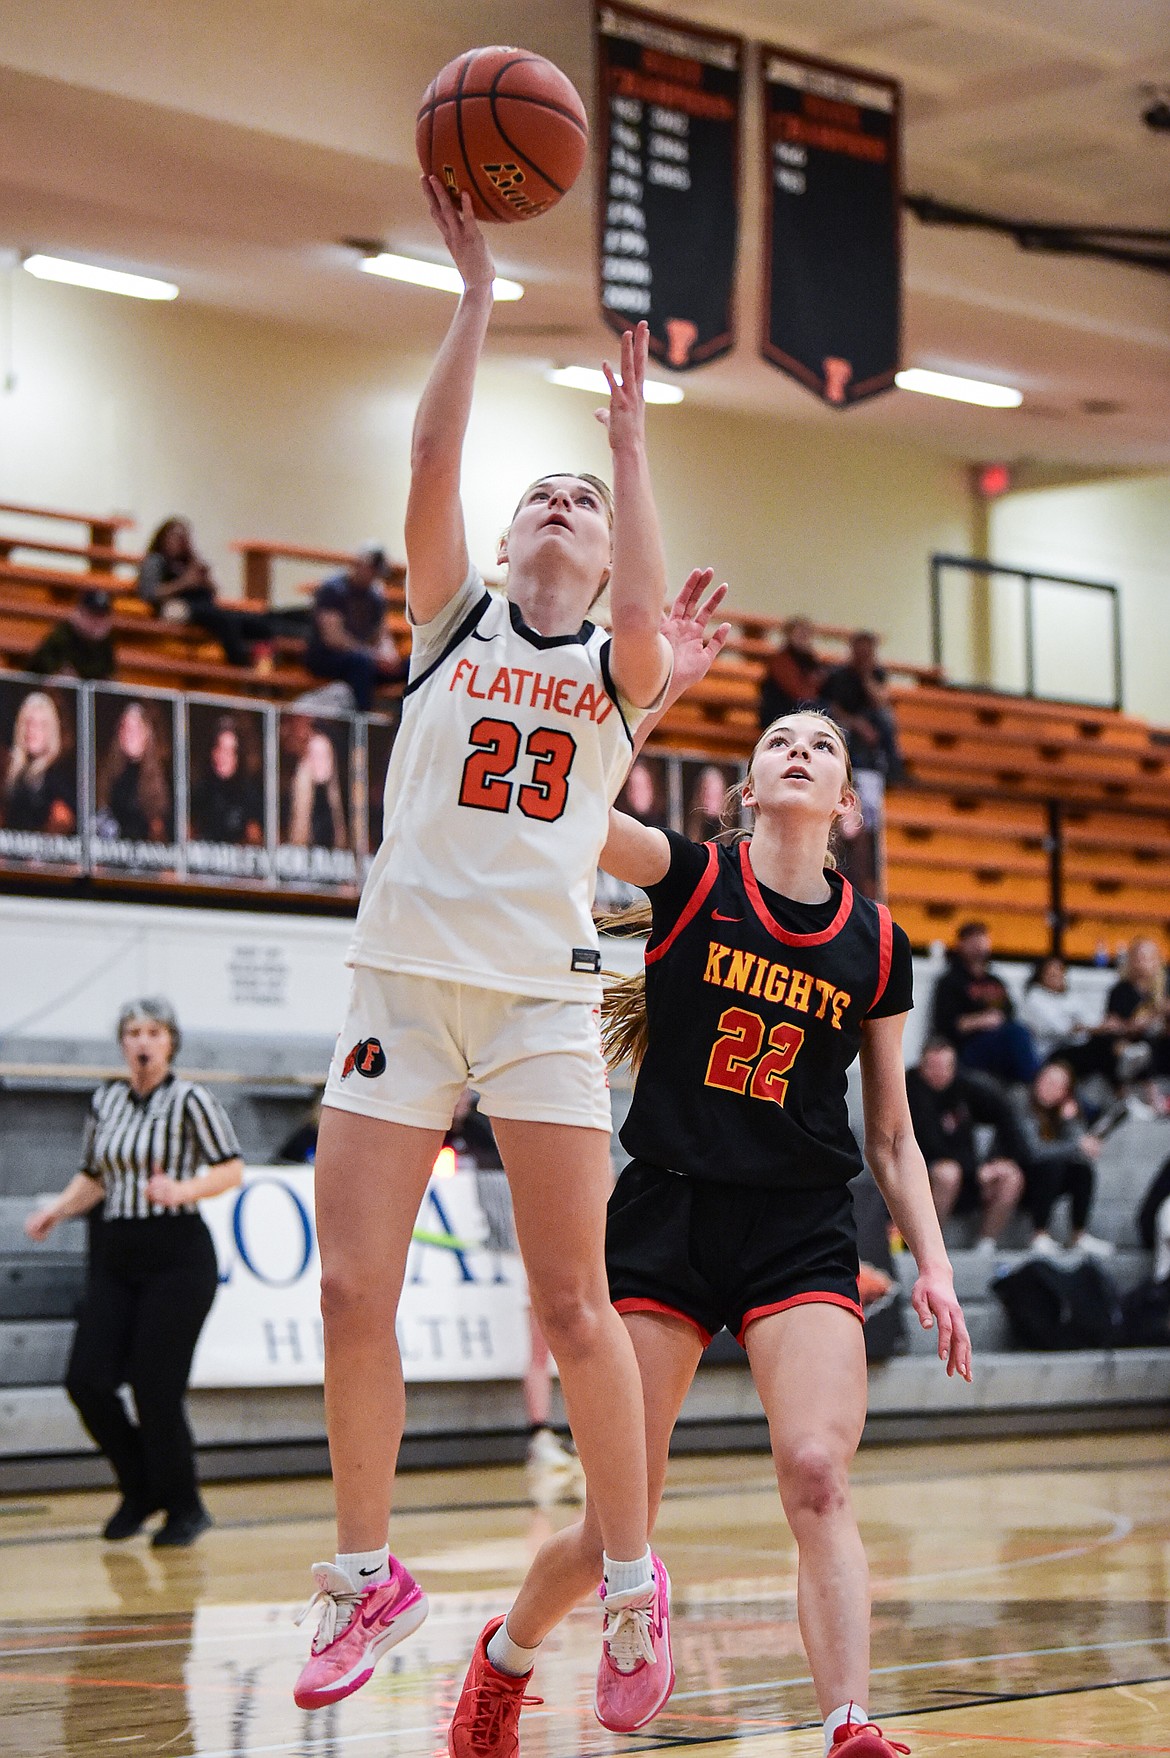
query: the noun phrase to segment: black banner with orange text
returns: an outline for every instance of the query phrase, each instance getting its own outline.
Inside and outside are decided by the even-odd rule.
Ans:
[[[893,81],[792,53],[764,48],[762,54],[765,197],[764,300],[761,344],[763,356],[832,405],[843,407],[891,388],[899,364],[901,319],[900,140],[900,87]]]
[[[618,333],[642,318],[649,323],[652,355],[675,371],[688,370],[726,353],[734,343],[733,294],[738,227],[738,170],[743,45],[741,39],[621,5],[601,3],[597,9],[599,115],[597,119],[599,258],[602,315]]]

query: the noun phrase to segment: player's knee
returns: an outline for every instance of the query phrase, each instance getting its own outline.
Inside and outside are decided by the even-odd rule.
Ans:
[[[320,1300],[323,1323],[334,1332],[353,1324],[362,1324],[373,1318],[384,1305],[384,1293],[370,1277],[363,1276],[350,1266],[338,1265],[323,1269],[320,1284]]]
[[[810,1517],[821,1520],[838,1512],[848,1503],[848,1470],[846,1462],[830,1447],[816,1440],[808,1440],[777,1458],[777,1471],[785,1510],[791,1522]]]
[[[603,1308],[601,1302],[584,1290],[571,1286],[543,1292],[534,1302],[541,1329],[557,1362],[588,1355],[597,1344],[603,1323]]]

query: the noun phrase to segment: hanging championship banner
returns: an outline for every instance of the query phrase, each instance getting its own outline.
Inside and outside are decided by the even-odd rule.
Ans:
[[[765,357],[831,404],[840,408],[890,388],[899,363],[901,315],[900,148],[900,88],[897,83],[804,56],[765,48],[762,52],[766,237],[762,351]]]
[[[598,199],[601,302],[604,320],[619,333],[643,318],[649,323],[651,354],[676,371],[696,367],[730,350],[734,340],[732,300],[738,224],[738,171],[743,40],[620,5],[599,4],[597,14],[600,113],[597,121],[599,186]]]

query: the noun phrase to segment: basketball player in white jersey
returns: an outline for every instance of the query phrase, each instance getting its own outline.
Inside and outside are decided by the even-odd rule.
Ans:
[[[404,1391],[394,1323],[413,1224],[457,1097],[470,1080],[491,1120],[512,1188],[516,1226],[535,1310],[557,1362],[567,1409],[604,1534],[605,1614],[597,1696],[599,1718],[622,1729],[657,1712],[673,1683],[665,1625],[667,1579],[648,1545],[644,1423],[636,1362],[622,1322],[609,1303],[603,1255],[611,1112],[599,1035],[600,956],[589,908],[610,806],[628,769],[634,725],[662,701],[671,676],[671,645],[661,632],[667,579],[643,436],[646,325],[622,338],[620,383],[607,366],[613,495],[593,477],[554,473],[526,490],[499,549],[508,596],[490,595],[468,555],[460,496],[461,453],[492,302],[493,263],[466,196],[457,208],[437,178],[423,183],[432,214],[466,286],[416,412],[406,527],[408,615],[414,627],[409,682],[385,791],[384,839],[365,886],[348,960],[354,969],[350,1006],[326,1087],[316,1165],[328,1429],[338,1517],[338,1556],[313,1568],[320,1627],[294,1693],[302,1708],[334,1703],[368,1680],[378,1655],[423,1622],[423,1591],[386,1546],[392,1487],[404,1419]],[[500,1624],[483,1663],[519,1679],[533,1663]],[[590,606],[609,585],[612,637],[586,620]]]

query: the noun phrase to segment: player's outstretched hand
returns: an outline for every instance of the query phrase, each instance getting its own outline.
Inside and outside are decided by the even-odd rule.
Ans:
[[[972,1351],[965,1321],[950,1275],[937,1272],[926,1272],[919,1275],[910,1297],[911,1303],[924,1329],[933,1329],[937,1320],[939,1358],[945,1363],[948,1377],[957,1373],[969,1383],[972,1379]]]
[[[643,443],[644,437],[644,400],[643,391],[649,343],[649,329],[646,321],[640,321],[634,330],[623,332],[621,340],[621,380],[617,379],[608,361],[603,361],[602,370],[609,385],[610,401],[608,408],[595,410],[596,418],[607,428],[611,449],[616,451],[627,445]]]
[[[674,657],[673,671],[668,700],[674,702],[691,686],[707,674],[731,632],[731,624],[725,622],[708,631],[710,620],[725,598],[728,588],[726,583],[719,584],[704,600],[703,595],[711,585],[713,569],[694,569],[668,612],[664,614],[661,630],[672,648]]]
[[[464,190],[457,205],[439,177],[423,175],[421,183],[434,222],[467,288],[490,287],[495,277],[494,263],[485,238],[474,214],[470,194]]]

